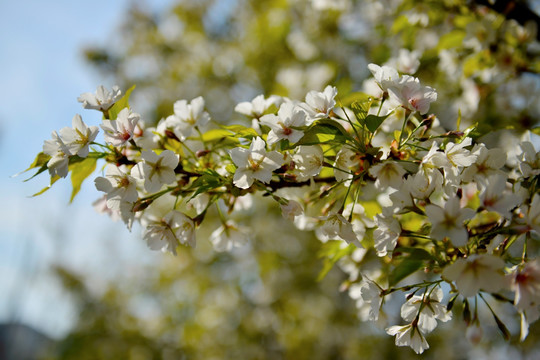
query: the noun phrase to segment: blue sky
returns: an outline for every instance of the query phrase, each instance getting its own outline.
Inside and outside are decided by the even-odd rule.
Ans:
[[[27,167],[42,148],[43,141],[50,138],[51,131],[70,125],[73,116],[79,112],[87,124],[98,125],[100,121],[99,113],[82,109],[76,98],[83,92],[93,92],[99,84],[112,86],[111,80],[102,78],[84,62],[81,49],[87,45],[108,44],[131,0],[96,0],[90,1],[56,0],[49,1],[31,0],[8,1],[0,0],[0,134],[0,193],[3,201],[0,207],[0,270],[3,275],[0,279],[0,321],[21,321],[57,337],[66,332],[76,315],[68,299],[47,269],[51,263],[61,263],[78,272],[92,273],[90,286],[98,291],[103,287],[106,280],[113,278],[126,266],[142,266],[159,260],[162,254],[148,251],[136,228],[131,235],[124,226],[94,212],[91,204],[99,195],[91,180],[84,184],[80,196],[68,207],[70,188],[69,179],[57,182],[51,190],[38,198],[28,198],[46,185],[48,180],[46,175],[28,182],[22,182],[27,176],[10,177]],[[142,2],[155,8],[166,6],[171,0],[148,1]]]

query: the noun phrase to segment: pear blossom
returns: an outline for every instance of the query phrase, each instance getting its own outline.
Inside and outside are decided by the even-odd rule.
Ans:
[[[82,103],[84,109],[93,109],[101,111],[107,111],[116,101],[121,95],[121,90],[117,85],[113,86],[111,91],[107,90],[104,86],[100,85],[97,89],[95,93],[85,93],[81,94],[78,98],[78,102]]]
[[[258,137],[252,141],[249,149],[238,147],[231,150],[230,155],[232,160],[237,167],[233,180],[234,185],[243,189],[247,189],[253,184],[254,180],[258,180],[264,183],[269,183],[271,179],[273,171],[281,167],[283,160],[283,155],[275,151],[266,152],[266,143],[262,138]]]
[[[249,241],[249,229],[239,226],[234,222],[229,220],[214,231],[210,236],[210,241],[213,245],[215,250],[219,252],[227,251],[231,251],[233,248],[242,246]]]
[[[172,184],[177,180],[174,170],[177,166],[179,162],[178,156],[170,150],[165,150],[158,155],[152,151],[144,151],[140,154],[143,161],[137,164],[133,171],[133,175],[138,178],[144,180],[144,190],[150,193],[159,191],[162,186],[166,184]]]
[[[309,120],[307,122],[308,126],[315,120],[322,119],[330,117],[331,112],[336,105],[335,97],[337,94],[337,88],[330,85],[327,85],[323,92],[311,91],[306,95],[305,103],[299,105],[307,112]]]
[[[475,210],[468,208],[461,208],[459,200],[456,196],[447,200],[442,208],[437,205],[430,204],[426,206],[426,213],[431,224],[431,237],[437,240],[442,240],[445,238],[449,238],[454,246],[463,246],[467,244],[468,240],[468,233],[464,225],[464,221],[472,219],[475,214]]]
[[[429,333],[435,329],[437,325],[437,320],[445,322],[452,318],[451,313],[447,310],[446,305],[442,304],[443,292],[441,288],[437,286],[433,291],[428,291],[428,295],[414,295],[407,300],[401,307],[401,315],[404,320],[411,323],[418,315],[418,328],[425,334]]]
[[[149,248],[153,250],[167,250],[176,256],[176,247],[180,244],[187,244],[193,247],[196,245],[195,232],[195,227],[193,221],[180,211],[172,210],[161,218],[151,222],[147,225],[143,233],[143,237],[147,242]]]
[[[68,149],[71,155],[77,155],[81,157],[88,157],[90,143],[94,141],[97,135],[99,130],[97,126],[92,126],[88,127],[82,120],[81,115],[77,114],[72,118],[72,128],[67,127],[60,129],[60,135]]]
[[[103,120],[101,127],[104,131],[104,137],[106,142],[114,146],[119,147],[123,145],[127,142],[132,139],[135,133],[136,126],[140,118],[139,114],[131,112],[130,108],[124,108],[119,112],[116,120]]]
[[[474,254],[466,258],[458,258],[455,262],[444,269],[442,274],[444,278],[455,282],[460,294],[466,297],[475,296],[481,290],[489,292],[496,292],[506,287],[507,282],[503,273],[504,261],[500,258],[496,256],[485,254]]]
[[[384,189],[388,187],[391,187],[395,189],[399,189],[403,181],[403,177],[406,172],[400,164],[394,161],[388,160],[375,165],[368,170],[369,174],[376,179],[375,183],[375,187],[379,189]]]
[[[425,350],[429,348],[429,345],[426,340],[420,329],[412,324],[401,326],[392,326],[386,329],[387,334],[396,336],[395,341],[396,346],[410,346],[414,350],[416,354],[421,354]]]
[[[398,220],[392,216],[387,216],[379,214],[375,217],[374,244],[375,248],[379,257],[383,257],[387,255],[387,253],[393,251],[396,245],[398,240],[401,233],[401,226]]]
[[[53,131],[51,135],[53,139],[44,141],[43,148],[43,152],[51,157],[47,163],[47,167],[49,172],[52,177],[56,175],[65,178],[68,173],[69,157],[71,154],[69,149],[57,132]]]
[[[390,66],[380,66],[372,63],[368,64],[368,68],[373,75],[376,82],[384,92],[388,91],[389,87],[397,85],[400,79],[400,77],[396,69]]]
[[[272,105],[278,106],[281,101],[282,101],[281,97],[273,95],[265,99],[264,95],[258,95],[250,102],[241,102],[237,104],[234,110],[239,113],[247,116],[259,119]]]
[[[301,205],[301,204],[296,201],[292,200],[287,200],[287,204],[280,204],[282,215],[284,218],[290,220],[290,221],[294,221],[295,217],[302,215],[304,211]]]
[[[200,95],[189,103],[185,100],[179,100],[174,103],[174,115],[168,116],[162,126],[167,129],[171,129],[180,141],[183,141],[191,135],[194,127],[201,127],[205,125],[209,122],[210,118],[209,114],[204,109],[205,101]]]
[[[129,173],[128,175],[128,169],[125,165],[117,166],[110,164],[106,167],[105,177],[97,177],[95,180],[95,185],[98,190],[106,193],[107,199],[107,205],[110,209],[119,210],[122,202],[128,202],[132,203],[138,199],[137,184],[137,180]]]
[[[340,239],[345,240],[349,244],[353,243],[358,247],[362,247],[356,235],[353,230],[352,225],[343,215],[337,213],[333,213],[326,216],[318,218],[323,221],[322,225],[318,230],[318,235],[322,237],[323,241],[325,240]]]
[[[286,102],[281,105],[277,115],[269,114],[262,116],[260,119],[260,123],[268,126],[272,129],[268,134],[267,143],[273,144],[283,139],[287,140],[292,144],[298,142],[303,137],[304,132],[298,128],[306,125],[306,113],[300,108],[289,102]]]
[[[407,109],[414,111],[418,111],[421,115],[425,114],[429,111],[430,103],[437,100],[437,92],[432,88],[428,86],[423,86],[417,78],[408,75],[404,75],[397,84],[394,84],[388,88],[391,99]]]
[[[323,151],[320,145],[315,145],[311,146],[298,146],[292,158],[295,168],[294,173],[299,181],[303,181],[307,180],[312,177],[318,175],[323,167],[324,157]]]

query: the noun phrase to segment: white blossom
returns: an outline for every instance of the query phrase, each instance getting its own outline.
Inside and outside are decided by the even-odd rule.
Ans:
[[[524,177],[527,178],[532,176],[536,176],[540,174],[540,152],[536,151],[532,143],[528,141],[523,141],[520,145],[522,152],[519,156],[520,159],[519,168]]]
[[[475,296],[481,290],[489,292],[496,292],[506,287],[507,283],[502,270],[505,264],[501,258],[492,255],[484,254],[475,254],[465,258],[458,258],[455,262],[444,269],[442,275],[447,279],[455,282],[460,294],[466,297]]]
[[[100,85],[97,89],[95,93],[85,93],[81,94],[78,98],[78,103],[80,101],[85,109],[94,109],[102,111],[107,111],[116,101],[120,96],[121,92],[118,86],[113,86],[111,91],[107,90],[105,87]]]
[[[88,156],[90,143],[94,141],[99,131],[97,126],[92,126],[88,127],[82,120],[81,116],[77,114],[72,118],[72,128],[67,127],[60,129],[60,135],[68,149],[71,155],[77,155],[84,158]]]
[[[98,190],[106,193],[107,197],[107,206],[114,210],[120,210],[121,202],[132,202],[136,201],[138,197],[137,187],[137,179],[128,173],[128,169],[125,165],[117,166],[110,164],[106,168],[106,172],[105,177],[97,177],[95,180],[95,185]]]
[[[368,64],[368,68],[373,75],[376,82],[381,88],[383,91],[387,91],[389,87],[396,86],[400,80],[400,76],[395,68],[388,66],[380,66],[372,63]]]
[[[375,165],[369,169],[369,174],[376,179],[375,183],[375,187],[379,189],[384,189],[388,187],[391,187],[395,189],[399,189],[403,181],[403,176],[406,172],[400,164],[394,161],[388,160]]]
[[[535,193],[532,198],[530,205],[527,206],[525,205],[521,207],[521,212],[523,215],[522,221],[527,225],[528,230],[532,230],[536,231],[536,233],[540,234],[540,193]]]
[[[323,223],[319,230],[318,234],[327,240],[340,239],[345,240],[349,244],[353,243],[358,247],[362,247],[356,235],[353,230],[352,225],[343,215],[337,213],[333,213],[326,216],[319,218]]]
[[[487,184],[484,190],[480,192],[479,196],[481,204],[488,210],[497,212],[507,219],[511,219],[511,210],[520,205],[523,199],[519,194],[514,193],[511,189],[507,188],[508,182],[507,184],[506,175],[495,174],[487,179]]]
[[[132,172],[135,177],[144,180],[144,190],[150,193],[159,191],[163,185],[175,183],[176,179],[176,175],[174,171],[178,164],[179,160],[178,156],[170,150],[165,150],[158,155],[152,151],[143,151],[141,154],[142,162],[138,163]]]
[[[312,146],[298,146],[292,158],[295,168],[294,173],[296,174],[298,181],[303,181],[307,180],[312,177],[318,175],[323,167],[324,157],[323,151],[320,145],[314,145]]]
[[[347,147],[342,147],[337,154],[336,159],[334,166],[334,175],[337,181],[343,181],[345,186],[348,186],[349,180],[353,178],[353,174],[356,169],[361,163],[360,155],[351,149]]]
[[[153,250],[167,250],[176,256],[176,247],[180,244],[187,244],[193,247],[196,245],[195,228],[193,221],[180,211],[172,210],[163,217],[149,223],[144,230],[143,237],[147,242],[149,248]]]
[[[44,141],[43,148],[43,152],[51,157],[47,163],[47,167],[49,172],[51,176],[57,175],[64,178],[66,177],[68,173],[69,157],[71,154],[69,149],[55,130],[51,133],[52,139]]]
[[[323,92],[311,91],[306,95],[305,103],[299,105],[307,112],[309,120],[307,124],[311,124],[314,120],[327,118],[330,117],[331,112],[336,105],[335,97],[337,94],[337,90],[334,86],[327,85]]]
[[[428,294],[418,295],[414,295],[407,300],[401,307],[401,315],[404,320],[411,323],[418,315],[418,328],[425,334],[429,333],[435,329],[437,325],[437,320],[445,322],[451,319],[452,313],[447,310],[445,305],[441,303],[443,296],[443,292],[441,288],[437,286],[434,290],[428,290]]]
[[[503,149],[497,148],[489,149],[483,144],[476,144],[472,149],[471,153],[477,156],[476,160],[469,166],[464,169],[461,176],[463,181],[466,182],[475,181],[483,186],[487,185],[487,178],[494,175],[505,174],[501,169],[506,162],[507,156]]]
[[[429,348],[429,345],[426,340],[424,336],[418,327],[409,324],[402,326],[395,325],[386,329],[387,334],[396,336],[395,341],[396,346],[410,346],[414,350],[416,354],[421,354],[425,350]]]
[[[401,226],[398,220],[392,216],[385,216],[380,214],[375,217],[374,244],[378,256],[382,257],[387,255],[387,253],[393,251],[396,245],[398,240],[401,233]]]
[[[468,240],[468,233],[464,225],[464,221],[471,219],[475,214],[475,210],[468,208],[461,208],[459,200],[456,196],[447,200],[442,208],[436,205],[430,204],[426,206],[426,213],[431,224],[431,237],[437,240],[442,240],[445,238],[449,238],[454,246],[463,246],[467,244]]]
[[[374,281],[368,280],[364,278],[360,284],[356,286],[351,286],[351,291],[349,292],[352,298],[357,300],[356,306],[359,308],[367,308],[367,319],[370,321],[377,321],[379,317],[379,314],[382,303],[381,289]],[[355,296],[352,291],[358,292]]]
[[[180,141],[183,141],[190,136],[195,126],[196,127],[201,127],[205,125],[209,122],[210,118],[209,114],[204,109],[205,102],[203,98],[199,96],[188,103],[187,100],[179,100],[174,103],[174,114],[167,117],[165,121],[158,126],[158,131],[163,132],[163,128],[170,129]]]
[[[120,147],[133,138],[137,124],[140,118],[139,114],[130,112],[132,111],[128,108],[124,108],[119,112],[116,120],[103,120],[101,127],[104,131],[104,137],[106,142],[116,147]]]
[[[272,129],[268,134],[267,142],[270,144],[274,144],[280,140],[284,139],[288,140],[291,144],[298,142],[303,137],[304,132],[298,128],[306,125],[306,113],[300,108],[289,102],[286,102],[281,105],[277,115],[269,114],[262,116],[260,119],[260,123],[268,126]]]
[[[273,95],[266,99],[265,100],[264,95],[258,95],[250,102],[241,102],[236,105],[234,110],[239,113],[247,116],[259,119],[272,105],[278,106],[282,100],[281,97]]]
[[[273,171],[281,167],[283,160],[283,155],[275,151],[267,152],[264,140],[257,136],[252,142],[249,149],[238,147],[231,150],[230,155],[232,160],[237,167],[233,180],[234,185],[243,189],[247,189],[253,184],[254,180],[258,180],[264,183],[269,183],[271,179]]]
[[[287,204],[280,204],[282,215],[285,219],[287,219],[291,221],[294,221],[295,217],[302,215],[304,212],[303,208],[302,208],[301,204],[296,201],[292,200],[287,200]]]
[[[428,113],[431,102],[437,101],[437,92],[432,88],[428,86],[423,86],[417,78],[408,75],[404,75],[397,84],[394,84],[388,88],[389,93],[393,101],[396,102],[403,107],[412,111],[417,111],[422,115]]]
[[[537,320],[540,316],[540,259],[535,259],[522,266],[518,266],[512,274],[511,277],[511,289],[515,292],[514,305],[522,315],[521,316],[522,323],[521,330],[521,340],[523,341],[528,334],[528,330],[529,324]]]

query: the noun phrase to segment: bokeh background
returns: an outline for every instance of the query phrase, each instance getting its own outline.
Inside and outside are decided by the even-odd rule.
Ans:
[[[403,1],[212,0],[106,1],[0,1],[0,142],[2,205],[0,209],[0,340],[0,354],[7,359],[59,358],[64,359],[394,359],[415,357],[411,349],[394,347],[393,338],[384,334],[384,324],[361,323],[353,301],[339,287],[348,276],[337,266],[321,281],[316,280],[324,264],[319,255],[325,249],[311,233],[298,231],[259,198],[254,199],[254,208],[240,213],[238,219],[256,229],[248,246],[226,254],[216,253],[206,239],[217,225],[199,230],[197,250],[181,249],[177,258],[147,249],[137,227],[130,234],[123,225],[93,211],[91,203],[100,196],[90,180],[70,206],[70,180],[58,181],[51,190],[36,198],[29,198],[48,184],[45,175],[24,183],[29,174],[11,177],[28,167],[52,131],[67,126],[78,112],[89,125],[101,122],[98,112],[84,111],[76,97],[101,85],[137,86],[130,104],[150,124],[171,113],[174,100],[204,95],[209,112],[216,121],[247,122],[232,111],[234,104],[262,93],[283,95],[302,100],[308,90],[321,90],[330,82],[343,93],[369,90],[367,64],[391,61],[440,91],[435,110],[450,128],[461,110],[464,124],[480,120],[483,131],[511,125],[516,133],[535,124],[540,114],[539,49],[535,32],[471,1],[450,0],[429,2]],[[428,338],[431,348],[423,357],[443,359],[480,359],[535,358],[538,354],[536,327],[524,344],[502,342],[494,324],[487,323],[481,340],[474,345],[463,335],[467,329],[461,320],[442,325]],[[400,49],[416,50],[418,54],[400,59]],[[514,334],[519,331],[516,323],[508,325]],[[390,320],[397,324],[399,308]],[[529,2],[529,9],[536,9],[537,2]],[[416,57],[422,64],[413,71]]]

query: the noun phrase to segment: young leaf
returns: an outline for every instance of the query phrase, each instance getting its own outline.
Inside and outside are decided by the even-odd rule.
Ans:
[[[317,123],[308,130],[306,131],[304,135],[296,145],[315,145],[325,143],[336,142],[345,143],[346,137],[342,132],[343,127],[334,121],[337,125],[325,123]]]
[[[71,176],[71,180],[73,188],[72,193],[70,199],[70,204],[74,198],[80,190],[82,184],[85,179],[93,173],[96,167],[97,162],[97,158],[92,158],[88,157],[83,160],[70,165]]]
[[[424,261],[406,258],[395,267],[390,274],[388,279],[390,286],[393,286],[408,276],[424,267]]]
[[[255,129],[247,127],[240,125],[231,125],[229,126],[222,126],[222,128],[234,133],[236,137],[247,138],[251,138],[259,136],[259,135],[255,130]]]
[[[134,85],[129,89],[128,89],[122,98],[115,102],[112,107],[108,109],[108,119],[113,120],[117,118],[119,112],[123,109],[127,107],[129,107],[129,99],[131,92],[135,89],[135,85]]]
[[[364,120],[366,126],[371,133],[374,133],[382,123],[391,113],[388,114],[384,116],[368,115]]]
[[[60,179],[60,176],[56,175],[52,177],[51,177],[49,185],[38,192],[32,195],[32,197],[34,197],[38,196],[42,194],[51,188],[52,186],[56,181]]]

